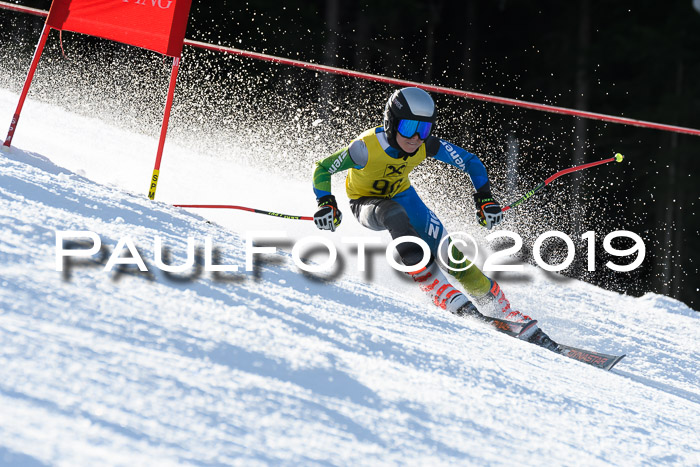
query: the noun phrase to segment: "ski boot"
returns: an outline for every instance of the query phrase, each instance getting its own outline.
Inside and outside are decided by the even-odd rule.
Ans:
[[[558,348],[558,344],[555,342],[545,333],[539,328],[535,326],[534,332],[530,333],[529,332],[529,336],[520,336],[520,338],[529,342],[555,352]]]
[[[427,266],[419,270],[406,273],[413,278],[413,280],[419,284],[420,288],[432,298],[435,305],[452,313],[461,316],[466,314],[472,309],[476,311],[475,307],[464,294],[450,284],[438,266],[436,260],[432,260]]]
[[[496,281],[489,279],[490,283],[489,291],[484,295],[474,300],[479,308],[484,314],[504,319],[509,321],[520,322],[526,322],[532,320],[531,317],[523,314],[519,311],[512,309],[510,303],[504,294],[502,290]]]
[[[458,309],[455,313],[458,316],[465,317],[463,316],[482,317],[483,319],[483,316],[476,307],[471,301],[468,301]]]

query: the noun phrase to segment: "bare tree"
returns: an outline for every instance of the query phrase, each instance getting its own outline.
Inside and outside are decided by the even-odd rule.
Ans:
[[[433,72],[435,56],[435,32],[441,16],[443,1],[433,0],[428,7],[428,19],[425,33],[426,39],[426,51],[423,69],[423,81],[427,83],[431,82],[433,78]]]
[[[669,183],[669,194],[667,204],[673,224],[673,230],[670,225],[665,230],[667,234],[666,245],[672,245],[675,251],[675,258],[668,273],[671,275],[668,279],[670,293],[677,298],[681,296],[681,280],[683,276],[682,266],[684,261],[683,252],[684,213],[681,209],[684,205],[686,191],[679,188],[675,175],[681,175],[685,172],[684,165],[684,158],[680,151],[679,133],[671,133],[671,149],[672,157],[670,163],[670,169],[672,174],[671,183]],[[675,96],[680,99],[683,94],[684,68],[683,59],[678,57],[676,67],[676,75]],[[678,124],[678,114],[674,119]]]
[[[477,33],[477,0],[466,0],[464,4],[465,26],[463,36],[464,43],[463,50],[463,68],[462,75],[466,88],[468,89],[473,87],[475,80],[477,66],[476,61]]]
[[[368,49],[371,39],[371,24],[370,15],[363,11],[356,15],[355,22],[355,30],[354,39],[355,47],[353,51],[353,69],[368,72],[377,72],[369,68],[370,62],[370,54]],[[361,95],[364,84],[364,80],[354,80],[354,91],[357,96]]]
[[[576,91],[575,102],[575,108],[579,110],[587,110],[589,101],[589,78],[588,74],[590,41],[591,17],[591,5],[590,0],[581,0],[579,11],[578,37],[577,38],[578,50],[576,64],[575,87]],[[575,118],[573,153],[572,158],[573,165],[579,165],[586,162],[586,150],[588,123],[587,119]],[[574,238],[579,238],[582,233],[582,218],[584,211],[579,200],[580,198],[582,175],[578,172],[572,179],[572,227]]]
[[[326,0],[326,6],[325,19],[327,30],[327,37],[323,57],[323,64],[331,66],[337,66],[339,49],[338,41],[340,10],[340,0]],[[335,94],[335,75],[324,73],[321,78],[321,98],[326,99],[332,99]]]

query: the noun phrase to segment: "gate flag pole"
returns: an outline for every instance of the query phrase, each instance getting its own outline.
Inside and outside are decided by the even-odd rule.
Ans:
[[[17,125],[20,115],[22,109],[41,56],[51,29],[45,22],[42,33],[33,57],[17,106],[10,125],[8,133],[3,145],[7,147],[10,147]]]
[[[154,200],[157,187],[159,172],[164,146],[169,120],[172,105],[173,101],[180,61],[180,57],[174,57],[171,73],[170,81],[166,103],[159,141],[155,163],[148,194],[149,199]]]

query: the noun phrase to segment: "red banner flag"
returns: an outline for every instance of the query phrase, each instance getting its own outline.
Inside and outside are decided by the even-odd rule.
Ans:
[[[191,4],[191,0],[53,0],[46,24],[55,29],[71,31],[91,35],[148,49],[173,57],[179,57],[181,53]]]

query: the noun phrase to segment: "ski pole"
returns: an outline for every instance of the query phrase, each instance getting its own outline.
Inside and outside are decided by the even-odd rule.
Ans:
[[[618,162],[622,162],[624,156],[618,152],[613,157],[606,159],[581,165],[565,169],[557,172],[536,186],[519,199],[512,203],[502,208],[503,212],[510,210],[510,209],[518,206],[532,197],[533,195],[559,177],[566,174],[582,170],[614,161]]]
[[[231,205],[193,205],[175,204],[174,207],[191,208],[212,208],[231,209],[242,210],[255,213],[262,214],[286,219],[297,220],[313,220],[313,217],[293,215],[290,215],[261,210],[247,207]]]

